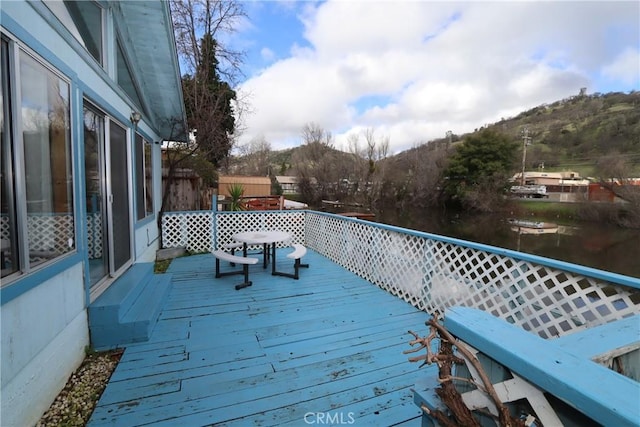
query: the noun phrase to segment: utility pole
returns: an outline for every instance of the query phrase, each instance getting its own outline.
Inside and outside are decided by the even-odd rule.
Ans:
[[[526,153],[526,149],[527,145],[531,142],[531,137],[529,137],[529,130],[526,126],[522,131],[523,145],[522,170],[521,175],[521,186],[525,186],[525,171]]]

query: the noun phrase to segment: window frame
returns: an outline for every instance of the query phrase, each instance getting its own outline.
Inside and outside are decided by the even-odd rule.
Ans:
[[[93,4],[100,12],[100,44],[97,46],[100,50],[99,59],[86,47],[86,41],[63,0],[43,0],[44,4],[60,23],[86,52],[94,60],[105,70],[107,66],[107,44],[106,40],[108,36],[107,27],[107,18],[105,8],[98,2],[94,0],[83,0],[82,4]]]
[[[19,279],[35,272],[42,270],[51,265],[78,253],[77,206],[76,183],[77,185],[75,150],[73,142],[73,129],[74,123],[73,110],[72,83],[70,79],[27,46],[3,31],[1,35],[3,44],[6,42],[7,58],[6,64],[2,63],[2,73],[6,73],[7,85],[3,109],[9,113],[11,119],[3,124],[9,128],[2,131],[10,137],[8,142],[11,158],[6,160],[12,173],[11,182],[13,193],[9,202],[13,205],[15,212],[14,224],[16,237],[12,242],[12,250],[17,252],[13,260],[18,264],[15,269],[2,278],[2,289]],[[23,75],[21,55],[25,55],[36,64],[47,77],[53,76],[66,85],[67,104],[64,112],[67,125],[64,129],[65,145],[68,151],[64,154],[67,167],[66,171],[70,177],[64,201],[69,204],[65,214],[70,216],[69,236],[70,245],[67,251],[52,256],[40,262],[31,261],[30,256],[33,245],[29,246],[29,214],[27,206],[28,195],[25,156],[22,83]],[[56,213],[52,211],[42,213],[50,216]]]
[[[154,168],[153,165],[152,145],[150,141],[145,138],[139,133],[134,133],[135,179],[135,194],[136,216],[136,221],[142,221],[154,215],[154,206],[153,177]],[[147,174],[151,176],[147,180]]]

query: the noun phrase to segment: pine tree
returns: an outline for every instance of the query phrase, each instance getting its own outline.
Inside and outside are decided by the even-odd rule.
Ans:
[[[211,34],[206,34],[201,38],[200,49],[200,60],[194,76],[188,75],[183,76],[183,89],[188,123],[190,128],[196,131],[196,137],[199,154],[203,155],[207,160],[217,167],[223,159],[227,157],[232,147],[232,139],[235,127],[232,103],[236,98],[236,93],[227,82],[221,80],[218,71],[218,61],[216,57],[217,42]]]

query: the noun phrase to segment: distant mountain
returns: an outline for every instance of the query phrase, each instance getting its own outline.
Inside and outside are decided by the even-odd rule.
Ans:
[[[522,141],[524,128],[528,129],[528,135],[531,139],[527,149],[527,169],[546,168],[569,170],[582,170],[587,174],[593,167],[598,159],[604,155],[617,154],[624,156],[633,164],[640,167],[640,91],[627,94],[619,93],[599,94],[578,96],[533,108],[520,114],[516,117],[498,122],[488,127]]]
[[[598,159],[605,155],[618,154],[625,158],[640,174],[640,92],[634,91],[630,93],[613,93],[576,96],[549,104],[544,104],[523,112],[512,118],[506,118],[496,123],[487,125],[467,134],[459,135],[452,135],[451,141],[453,146],[468,136],[487,127],[507,135],[518,141],[523,143],[523,131],[528,128],[529,143],[527,147],[526,169],[530,170],[534,169],[557,170],[575,170],[584,175],[589,175]],[[269,163],[274,174],[288,173],[293,153],[300,148],[296,148],[269,152]],[[432,149],[434,145],[445,145],[449,142],[447,137],[430,141],[418,147],[407,150],[389,158],[389,163],[401,168],[402,159],[414,156],[416,151],[420,152]],[[242,165],[242,157],[234,160]]]

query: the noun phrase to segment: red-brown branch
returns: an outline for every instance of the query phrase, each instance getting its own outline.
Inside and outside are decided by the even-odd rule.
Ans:
[[[419,347],[404,351],[404,354],[415,353],[425,348],[426,354],[409,358],[410,362],[424,361],[421,366],[428,364],[437,363],[439,370],[439,381],[441,385],[436,389],[436,393],[449,410],[455,422],[453,422],[450,416],[439,410],[432,410],[423,406],[423,410],[438,421],[442,426],[479,426],[478,422],[471,411],[464,402],[461,395],[455,387],[454,380],[462,380],[471,383],[488,395],[494,403],[498,411],[498,421],[502,427],[524,427],[524,421],[512,417],[507,407],[503,404],[479,360],[466,346],[461,343],[440,324],[434,315],[427,323],[430,327],[430,334],[426,337],[421,337],[413,331],[408,331],[415,338],[408,343],[413,347],[419,344]],[[452,364],[463,364],[465,360],[455,355],[453,350],[454,346],[475,369],[480,377],[483,386],[472,380],[459,378],[452,375]],[[438,353],[432,353],[431,348],[432,340],[440,337],[440,349]]]

